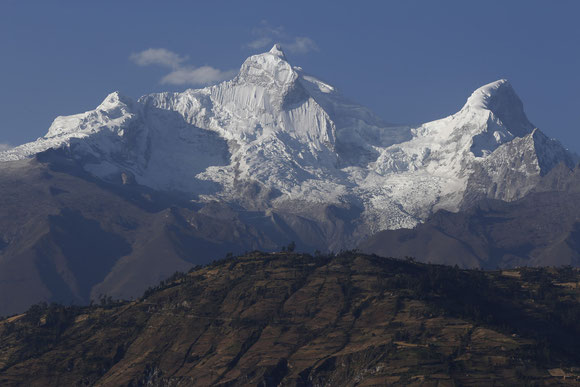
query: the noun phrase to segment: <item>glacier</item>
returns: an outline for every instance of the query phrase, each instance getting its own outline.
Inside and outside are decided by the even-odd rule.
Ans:
[[[529,192],[540,177],[560,162],[573,168],[578,159],[557,141],[544,136],[527,118],[521,102],[508,80],[492,82],[474,91],[460,111],[448,117],[416,126],[394,125],[385,122],[368,109],[350,101],[331,85],[290,64],[280,46],[275,44],[271,51],[249,57],[232,80],[200,89],[189,89],[183,92],[150,94],[134,100],[114,91],[95,110],[55,119],[44,137],[0,153],[0,161],[20,160],[50,149],[59,149],[80,163],[86,171],[104,180],[122,183],[128,175],[138,184],[158,190],[185,193],[195,203],[224,202],[242,211],[261,211],[267,215],[274,211],[320,222],[329,220],[318,209],[330,206],[342,209],[350,231],[336,240],[336,235],[327,235],[329,246],[336,249],[354,244],[369,235],[385,229],[411,228],[439,209],[456,211],[483,197],[514,201]]]

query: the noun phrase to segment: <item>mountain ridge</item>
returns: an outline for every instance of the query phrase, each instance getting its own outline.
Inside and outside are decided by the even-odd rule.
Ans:
[[[316,204],[360,209],[358,218],[344,219],[356,225],[354,233],[346,238],[342,247],[328,240],[335,248],[347,247],[380,230],[414,227],[437,209],[456,211],[469,205],[474,197],[488,196],[512,201],[525,195],[541,176],[563,160],[572,169],[577,158],[554,140],[535,141],[533,146],[522,146],[506,151],[506,144],[516,144],[537,130],[526,117],[521,101],[507,80],[500,80],[483,86],[472,93],[461,110],[451,116],[415,127],[389,125],[365,108],[347,100],[332,86],[291,65],[278,44],[268,52],[250,56],[232,80],[197,90],[189,89],[181,93],[159,93],[146,95],[135,101],[116,92],[111,94],[93,111],[55,119],[44,138],[0,153],[0,161],[28,157],[48,148],[65,147],[92,175],[115,181],[123,174],[131,175],[136,183],[158,190],[185,192],[196,202],[222,201],[253,210],[283,209],[318,222],[322,220],[301,209]],[[527,165],[514,167],[512,154],[522,153]],[[496,182],[498,176],[512,176],[509,189]],[[490,179],[495,186],[492,191],[481,189]]]

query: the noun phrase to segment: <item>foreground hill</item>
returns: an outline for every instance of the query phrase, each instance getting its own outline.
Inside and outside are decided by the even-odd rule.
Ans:
[[[500,272],[467,271],[445,266],[429,265],[346,252],[335,256],[313,256],[290,253],[252,253],[242,257],[227,259],[173,278],[150,290],[139,301],[116,303],[104,300],[102,305],[87,307],[35,306],[26,313],[0,322],[0,384],[5,385],[337,385],[463,385],[576,384],[580,375],[580,335],[579,272],[574,269],[523,269]]]

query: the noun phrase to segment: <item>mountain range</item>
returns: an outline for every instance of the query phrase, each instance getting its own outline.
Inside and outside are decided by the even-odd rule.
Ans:
[[[370,244],[382,235],[389,244],[395,239],[379,232],[412,228],[436,217],[475,209],[483,199],[517,203],[539,188],[553,169],[573,171],[579,158],[555,140],[547,137],[527,119],[522,103],[507,79],[495,81],[474,91],[460,111],[448,117],[416,126],[387,124],[368,109],[348,100],[333,86],[290,64],[278,44],[268,52],[247,58],[234,79],[201,89],[145,95],[137,100],[113,92],[95,110],[55,119],[44,137],[0,153],[0,277],[0,314],[13,312],[40,299],[82,303],[103,293],[124,298],[137,295],[147,286],[176,270],[207,262],[229,252],[260,249],[273,251],[293,240],[301,250],[337,251]],[[468,266],[489,266],[502,261],[475,253],[458,262]],[[425,248],[416,250],[393,247],[395,252],[415,251],[431,259]],[[8,295],[16,289],[28,289],[14,298]],[[526,261],[514,259],[505,265]],[[371,251],[385,252],[375,245]]]

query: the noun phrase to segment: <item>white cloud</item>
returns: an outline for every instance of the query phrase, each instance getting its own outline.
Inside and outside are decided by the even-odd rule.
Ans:
[[[184,67],[175,70],[163,77],[161,81],[162,84],[183,85],[206,85],[211,84],[232,78],[235,74],[234,70],[224,71],[208,66],[203,66],[198,68],[190,67]]]
[[[258,26],[252,29],[252,34],[256,36],[265,36],[278,37],[282,37],[286,35],[283,26],[279,26],[275,27],[271,26],[267,20],[262,20]]]
[[[130,59],[138,65],[141,66],[157,65],[165,67],[176,68],[180,66],[183,62],[187,60],[187,57],[183,57],[169,50],[162,48],[149,48],[149,49],[136,53],[131,54]]]
[[[6,151],[12,148],[14,147],[8,144],[2,143],[0,143],[0,152]]]
[[[310,38],[306,37],[296,37],[293,41],[285,44],[282,44],[282,48],[289,52],[302,54],[307,53],[313,51],[318,51],[318,47],[314,41]]]
[[[225,80],[234,76],[236,72],[233,70],[223,71],[210,66],[195,67],[190,65],[185,64],[188,58],[163,48],[151,48],[140,52],[131,54],[129,58],[135,63],[140,66],[148,66],[155,65],[169,68],[173,70],[163,77],[160,82],[163,84],[180,85],[206,85]]]
[[[283,50],[297,54],[303,54],[314,51],[318,51],[318,47],[314,40],[308,37],[300,36],[298,37],[287,34],[283,26],[274,27],[264,20],[258,26],[252,29],[252,33],[256,38],[248,43],[244,44],[242,48],[248,48],[252,50],[264,49],[275,42],[280,43]]]
[[[246,44],[245,47],[255,50],[267,47],[268,46],[274,41],[271,37],[262,37],[254,40]]]

